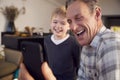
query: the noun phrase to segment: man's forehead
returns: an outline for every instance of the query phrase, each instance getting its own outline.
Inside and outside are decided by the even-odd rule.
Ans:
[[[69,5],[73,2],[77,0],[66,0],[66,10],[68,8],[68,4]]]
[[[71,13],[71,15],[80,13],[82,8],[84,8],[84,6],[81,6],[84,4],[78,4],[80,3],[76,2],[70,5],[69,6],[67,9],[67,13],[66,11],[67,14],[65,15],[69,16]]]

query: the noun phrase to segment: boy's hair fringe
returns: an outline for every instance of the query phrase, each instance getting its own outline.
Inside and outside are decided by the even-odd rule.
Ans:
[[[65,6],[61,6],[63,7],[59,7],[54,10],[51,17],[58,15],[63,16],[61,17],[66,17],[66,10]]]

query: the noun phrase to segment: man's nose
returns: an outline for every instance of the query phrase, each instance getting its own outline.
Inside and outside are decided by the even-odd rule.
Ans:
[[[77,26],[74,22],[70,24],[70,29],[72,30],[76,30]]]

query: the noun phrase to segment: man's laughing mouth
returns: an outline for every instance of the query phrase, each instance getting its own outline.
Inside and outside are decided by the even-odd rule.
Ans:
[[[77,37],[78,36],[82,35],[85,31],[85,29],[82,30],[76,33]]]

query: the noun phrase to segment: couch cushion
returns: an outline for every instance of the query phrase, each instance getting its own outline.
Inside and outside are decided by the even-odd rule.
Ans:
[[[5,56],[4,49],[4,45],[0,45],[0,62],[6,61],[5,60]]]
[[[2,77],[8,75],[12,73],[17,69],[17,65],[13,64],[14,63],[4,62],[0,62],[0,77]]]

